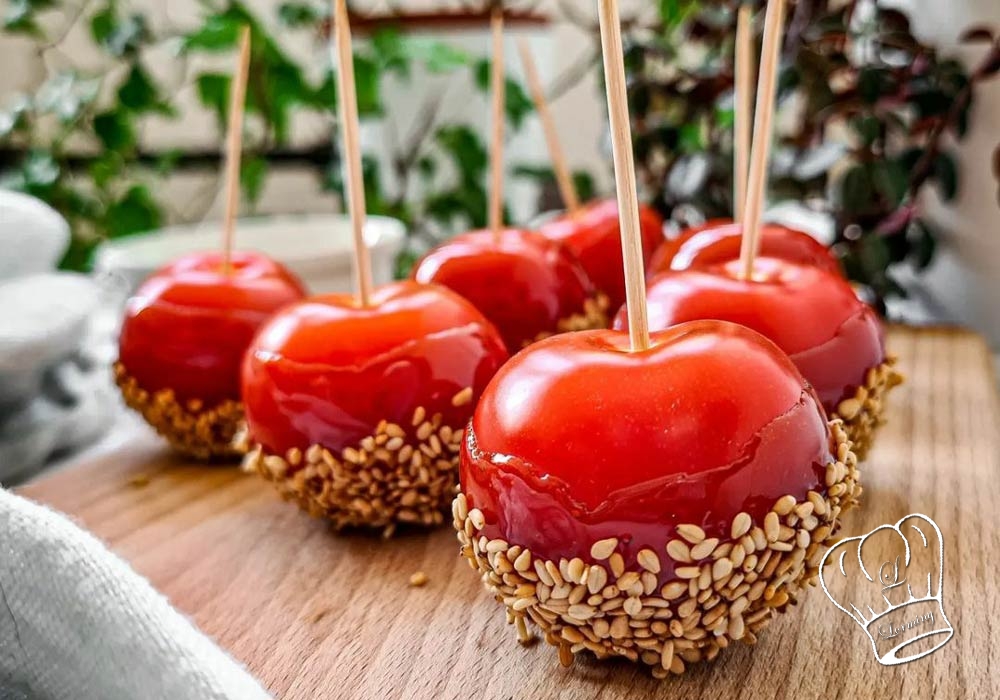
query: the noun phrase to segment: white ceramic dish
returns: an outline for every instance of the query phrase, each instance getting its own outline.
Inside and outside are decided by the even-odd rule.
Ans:
[[[276,259],[297,274],[313,293],[347,292],[352,289],[352,233],[348,217],[336,215],[304,215],[251,218],[242,220],[237,225],[236,244],[237,249],[258,251]],[[153,271],[184,254],[218,248],[220,236],[218,221],[196,225],[171,227],[149,234],[110,241],[99,248],[95,257],[95,273],[121,278],[129,291],[133,291]],[[372,216],[368,218],[365,235],[371,254],[374,280],[378,285],[391,281],[396,257],[405,242],[405,227],[396,219]]]

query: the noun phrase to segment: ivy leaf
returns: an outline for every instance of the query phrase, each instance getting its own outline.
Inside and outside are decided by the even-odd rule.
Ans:
[[[410,48],[414,53],[424,64],[429,72],[438,74],[445,73],[470,64],[472,59],[470,54],[461,49],[439,41],[429,41],[418,39],[410,39]]]
[[[715,114],[716,123],[719,128],[725,130],[733,128],[735,123],[735,109],[732,108],[726,109],[717,108]]]
[[[5,110],[0,110],[0,139],[3,139],[23,128],[26,124],[26,114],[30,107],[30,102],[27,97],[22,97],[18,99]]]
[[[594,198],[596,194],[596,184],[593,177],[589,172],[583,171],[573,171],[572,176],[577,193],[581,201],[588,201]]]
[[[437,171],[437,162],[432,158],[428,156],[423,156],[417,160],[416,165],[417,171],[423,180],[428,181],[432,180]]]
[[[505,78],[505,114],[514,129],[519,129],[525,117],[533,111],[534,107],[533,102],[521,85],[512,79]],[[475,81],[478,88],[484,92],[488,92],[491,85],[491,78],[492,62],[487,59],[482,59],[474,67]]]
[[[114,178],[121,174],[123,161],[119,155],[113,151],[106,151],[90,165],[88,170],[95,184],[99,189],[103,189],[113,182]]]
[[[454,125],[439,128],[435,135],[435,140],[439,147],[449,155],[455,164],[461,179],[465,181],[478,181],[485,173],[488,163],[488,153],[479,136],[473,129],[463,125]]]
[[[266,181],[268,166],[267,160],[259,156],[243,157],[240,172],[240,185],[248,201],[253,204],[258,201]]]
[[[297,29],[315,26],[330,15],[311,4],[304,2],[285,2],[278,6],[278,19],[286,28]]]
[[[3,28],[6,32],[33,35],[42,35],[35,19],[35,13],[40,10],[55,6],[55,0],[9,0],[3,20]]]
[[[98,94],[99,80],[81,80],[73,72],[62,72],[47,80],[37,91],[34,102],[36,109],[41,112],[55,114],[62,123],[68,124],[74,121],[80,114],[84,107],[92,103]]]
[[[94,131],[104,148],[116,152],[131,150],[135,145],[136,139],[132,121],[124,110],[109,110],[96,115],[93,120]]]
[[[131,68],[127,77],[118,90],[118,99],[123,106],[137,113],[143,113],[154,112],[167,115],[171,115],[175,113],[174,109],[160,97],[158,88],[137,61]]]
[[[34,150],[27,155],[22,166],[23,179],[29,193],[36,193],[38,189],[45,189],[56,183],[60,175],[60,167],[50,153]]]
[[[363,115],[368,116],[382,114],[381,93],[380,87],[381,77],[381,72],[376,62],[366,57],[355,55],[355,83],[357,94],[357,104],[359,116]]]
[[[105,214],[104,221],[106,233],[109,238],[116,238],[133,234],[151,231],[160,228],[163,214],[161,209],[144,185],[133,185],[117,200],[109,206]]]
[[[120,21],[113,8],[109,6],[93,16],[91,20],[91,35],[97,44],[113,56],[119,58],[136,54],[142,44],[150,39],[150,32],[144,15],[135,12]]]
[[[212,52],[218,52],[230,50],[236,47],[240,31],[244,23],[231,13],[211,15],[193,32],[184,37],[182,45],[183,50],[188,51],[199,49]]]
[[[379,68],[388,71],[394,72],[405,79],[409,79],[411,75],[410,49],[398,30],[394,28],[381,28],[371,36],[371,43]]]
[[[196,90],[201,103],[215,112],[220,126],[225,127],[231,80],[229,75],[214,73],[203,73],[196,78]]]
[[[679,145],[681,150],[686,153],[696,153],[704,150],[703,130],[699,124],[695,123],[686,123],[681,126],[679,132]]]

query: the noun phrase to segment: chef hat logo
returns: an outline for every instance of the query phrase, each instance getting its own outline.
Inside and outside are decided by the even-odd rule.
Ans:
[[[942,536],[938,527],[929,517],[912,513],[893,525],[884,525],[863,536],[845,539],[829,549],[821,563],[820,579],[823,590],[836,606],[861,626],[871,641],[876,658],[882,665],[898,665],[919,659],[944,646],[955,632],[945,615],[942,602],[944,557]]]

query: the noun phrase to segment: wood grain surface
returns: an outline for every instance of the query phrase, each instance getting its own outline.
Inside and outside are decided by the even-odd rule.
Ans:
[[[230,469],[200,468],[174,461],[153,438],[126,446],[109,458],[66,471],[24,487],[21,493],[66,512],[106,541],[216,641],[247,665],[278,698],[477,698],[625,698],[1000,697],[1000,589],[993,563],[1000,560],[997,511],[1000,500],[998,401],[990,354],[980,337],[956,330],[892,330],[889,341],[909,381],[891,397],[890,424],[883,429],[864,469],[864,509],[847,517],[843,535],[858,535],[917,511],[934,518],[945,536],[944,608],[957,633],[946,646],[922,660],[894,668],[878,665],[862,630],[815,588],[795,611],[772,623],[754,648],[733,644],[714,664],[696,666],[683,677],[657,681],[629,663],[578,662],[571,670],[559,667],[554,650],[543,644],[520,648],[498,605],[487,596],[463,560],[450,530],[410,533],[388,542],[364,535],[339,536],[279,500],[266,484]],[[420,569],[430,577],[426,587],[410,588],[407,579]]]

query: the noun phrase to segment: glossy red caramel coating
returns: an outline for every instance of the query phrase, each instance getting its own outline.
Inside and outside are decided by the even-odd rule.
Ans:
[[[454,291],[469,301],[497,327],[511,353],[516,352],[543,333],[556,333],[559,320],[582,313],[585,301],[595,295],[594,287],[580,264],[566,248],[536,232],[516,229],[504,229],[497,246],[490,231],[475,231],[455,237],[429,252],[414,268],[412,278],[418,282],[440,284]]]
[[[279,309],[304,297],[305,292],[300,281],[284,267],[260,254],[239,252],[233,253],[231,273],[223,273],[221,254],[216,252],[188,255],[161,269],[145,281],[127,303],[119,341],[119,360],[142,389],[153,392],[171,388],[179,401],[201,400],[208,409],[227,400],[239,401],[239,375],[243,353],[261,324]]]
[[[662,552],[679,524],[698,524],[711,536],[727,537],[732,518],[743,510],[760,519],[780,496],[791,494],[802,500],[810,489],[821,488],[823,470],[831,458],[831,438],[823,408],[789,359],[771,342],[745,327],[703,320],[652,334],[653,348],[639,353],[628,352],[628,335],[615,331],[588,331],[549,338],[519,353],[501,369],[480,400],[462,452],[461,485],[471,507],[486,514],[486,535],[529,548],[534,556],[552,560],[579,556],[588,562],[592,543],[613,536],[623,543],[626,564],[645,546],[661,554],[664,581],[672,576],[672,565]]]
[[[441,412],[446,425],[463,428],[475,405],[452,406],[452,397],[471,386],[474,401],[508,356],[498,332],[473,306],[443,287],[402,282],[376,288],[369,307],[360,307],[353,296],[338,294],[311,298],[285,309],[263,327],[246,353],[242,377],[242,395],[251,438],[270,452],[281,454],[294,447],[305,449],[316,443],[338,453],[372,434],[381,419],[409,428],[414,411],[422,405],[429,416]]]
[[[608,297],[611,309],[615,309],[625,302],[625,281],[620,233],[619,208],[615,199],[597,201],[586,205],[574,214],[566,214],[543,225],[540,230],[546,237],[560,242],[567,246],[578,258],[597,289]],[[655,210],[646,206],[640,206],[640,223],[645,263],[649,262],[654,252],[664,241],[663,220]]]
[[[771,258],[757,258],[754,278],[748,281],[739,278],[739,261],[693,270],[664,273],[650,282],[647,291],[649,321],[651,329],[664,329],[676,324],[699,319],[718,319],[744,325],[766,336],[791,357],[805,378],[813,385],[827,410],[832,411],[842,399],[854,394],[857,387],[864,383],[867,370],[882,363],[886,358],[881,323],[873,310],[859,299],[845,279],[821,269]],[[613,324],[620,329],[627,328],[627,317],[620,311]]]
[[[659,246],[647,268],[647,278],[651,278],[660,272],[698,268],[739,259],[743,226],[730,220],[712,220],[701,226],[687,229],[676,238]],[[829,250],[807,233],[777,224],[761,224],[761,255],[783,259],[820,268],[839,275],[842,271],[839,262]]]

